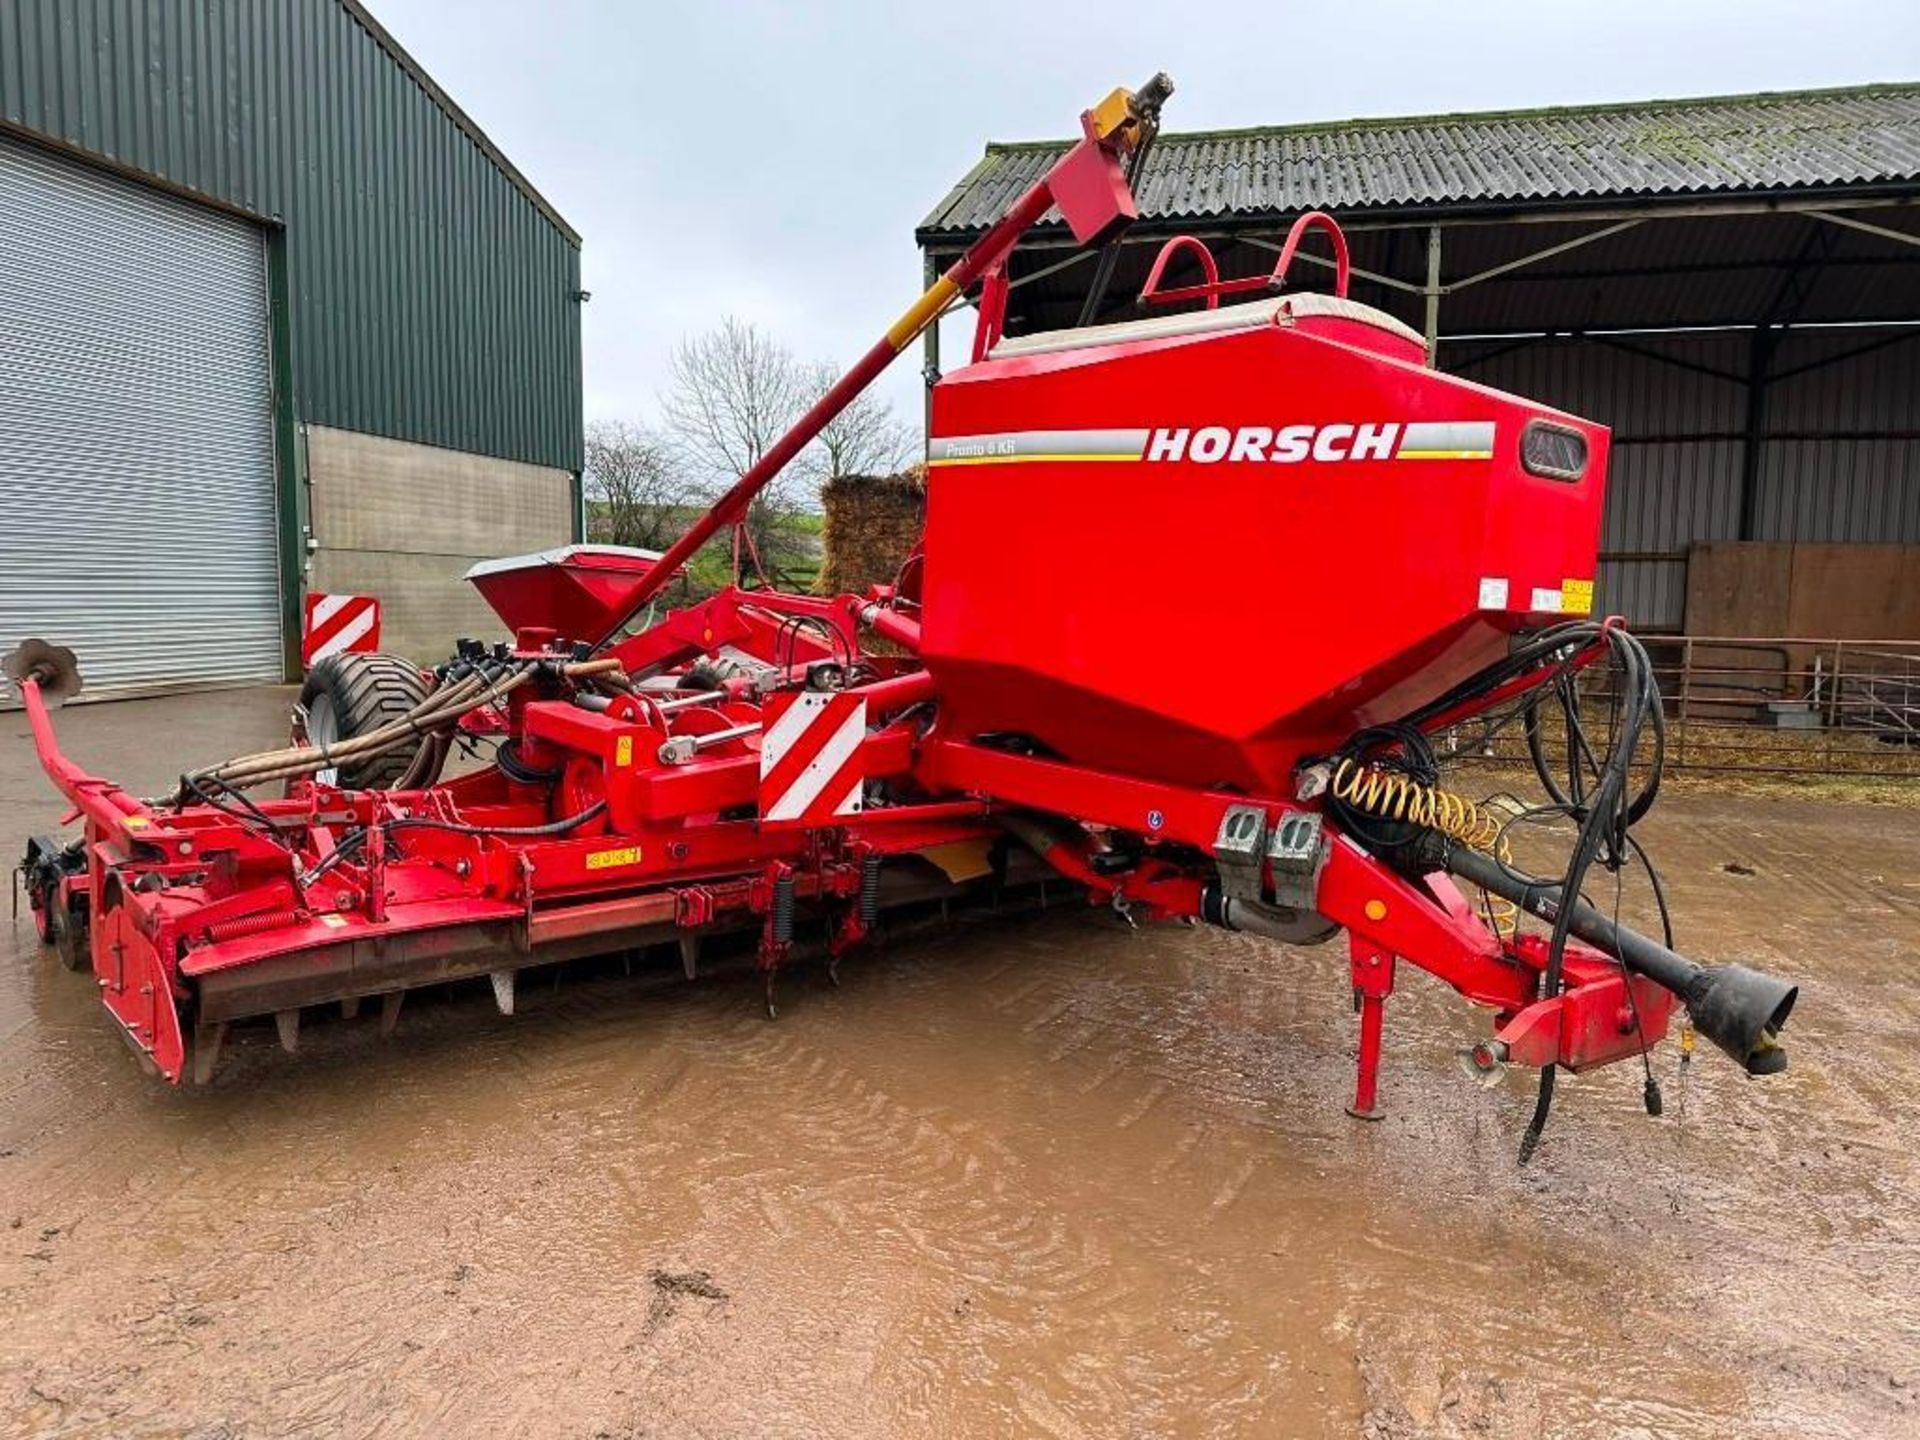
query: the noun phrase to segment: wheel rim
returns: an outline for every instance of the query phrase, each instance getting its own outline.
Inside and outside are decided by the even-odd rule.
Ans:
[[[338,718],[331,697],[323,691],[314,696],[307,709],[306,731],[309,744],[316,746],[332,746],[340,741]],[[314,778],[317,782],[332,786],[338,784],[339,768],[331,766],[314,772]]]

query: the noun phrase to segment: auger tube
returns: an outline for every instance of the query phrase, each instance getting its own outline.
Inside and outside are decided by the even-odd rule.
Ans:
[[[1011,251],[1021,236],[1058,203],[1067,208],[1067,199],[1056,194],[1055,178],[1082,165],[1088,151],[1103,151],[1118,176],[1119,154],[1129,147],[1140,123],[1157,123],[1158,113],[1174,86],[1162,72],[1133,92],[1117,91],[1083,117],[1084,137],[1011,204],[1007,212],[914,301],[857,362],[716,501],[653,565],[628,599],[623,616],[595,645],[596,652],[616,640],[646,605],[719,529],[745,515],[754,497],[958,298]]]

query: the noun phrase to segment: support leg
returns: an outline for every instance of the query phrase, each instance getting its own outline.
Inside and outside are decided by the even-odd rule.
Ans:
[[[700,950],[700,935],[696,932],[683,932],[677,937],[685,976],[688,981],[697,979]]]
[[[1355,1118],[1370,1121],[1382,1119],[1385,1113],[1377,1103],[1378,1075],[1381,1058],[1385,999],[1393,989],[1395,957],[1357,936],[1352,939],[1351,959],[1353,990],[1360,1021],[1355,1097],[1347,1112]]]
[[[216,1067],[227,1029],[226,1022],[216,1022],[209,1025],[197,1025],[195,1029],[192,1057],[192,1082],[198,1086],[209,1083]]]

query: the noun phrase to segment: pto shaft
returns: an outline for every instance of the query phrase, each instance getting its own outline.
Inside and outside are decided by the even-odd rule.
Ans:
[[[1771,1074],[1786,1069],[1786,1053],[1776,1042],[1797,998],[1797,987],[1740,965],[1706,967],[1686,959],[1658,942],[1614,921],[1588,903],[1576,898],[1568,922],[1569,933],[1682,998],[1698,1031],[1754,1075]],[[1560,917],[1561,889],[1555,884],[1523,880],[1487,854],[1449,843],[1432,856],[1445,870],[1551,924]]]

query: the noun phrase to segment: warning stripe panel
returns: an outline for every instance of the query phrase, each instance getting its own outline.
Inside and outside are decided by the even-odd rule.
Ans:
[[[366,653],[379,649],[380,605],[375,597],[330,595],[310,593],[306,598],[302,653],[303,663],[309,667],[321,660],[339,653]]]
[[[853,694],[806,692],[772,697],[766,706],[771,715],[763,733],[760,761],[759,807],[762,823],[817,824],[861,812],[863,784],[859,753],[866,734],[867,711],[864,698]]]

